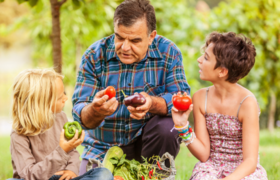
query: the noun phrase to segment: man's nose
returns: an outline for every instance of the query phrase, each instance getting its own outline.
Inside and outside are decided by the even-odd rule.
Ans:
[[[130,49],[130,44],[128,40],[125,40],[122,45],[122,50],[125,51],[129,51]]]

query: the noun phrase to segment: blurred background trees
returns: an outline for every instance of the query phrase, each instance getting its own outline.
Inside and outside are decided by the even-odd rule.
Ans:
[[[230,31],[243,34],[249,37],[253,42],[257,50],[257,55],[256,62],[254,67],[246,78],[242,79],[239,83],[248,88],[256,95],[261,109],[261,128],[268,128],[272,131],[276,123],[280,118],[280,72],[280,65],[279,61],[280,53],[280,33],[279,29],[280,25],[280,1],[276,0],[251,0],[247,1],[239,0],[224,1],[216,0],[199,1],[195,0],[151,0],[152,5],[155,7],[157,19],[157,32],[171,40],[180,48],[183,54],[185,71],[189,84],[192,88],[192,94],[200,88],[211,85],[210,83],[199,80],[198,68],[196,59],[201,55],[200,47],[204,44],[207,34],[213,31],[225,32]],[[69,97],[71,97],[76,79],[76,70],[79,64],[84,51],[94,42],[113,33],[113,18],[114,10],[121,0],[91,0],[77,1],[67,0],[60,8],[60,18],[62,57],[62,72],[65,76],[65,83],[67,87]],[[52,20],[50,0],[38,0],[37,4],[31,8],[27,3],[17,4],[15,0],[6,1],[0,4],[0,52],[6,51],[12,46],[21,42],[25,46],[31,47],[31,51],[32,67],[53,67],[54,63],[52,54],[53,46],[51,42],[52,28]],[[69,99],[67,113],[71,118],[71,102]],[[1,97],[0,105],[10,103],[9,98],[3,101]],[[10,92],[7,88],[4,91],[0,89],[0,95]],[[0,73],[3,79],[4,73]]]

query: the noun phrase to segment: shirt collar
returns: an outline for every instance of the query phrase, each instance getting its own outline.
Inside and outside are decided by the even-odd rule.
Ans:
[[[149,45],[146,57],[151,58],[163,58],[162,54],[161,53],[156,45],[156,38],[155,38],[152,43],[153,44]],[[106,53],[107,61],[108,61],[114,58],[119,59],[117,56],[116,52],[115,51],[115,47],[114,40],[115,36],[114,34],[111,38],[111,41],[106,51]]]

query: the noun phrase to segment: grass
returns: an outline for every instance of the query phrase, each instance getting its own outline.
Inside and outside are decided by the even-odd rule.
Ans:
[[[260,157],[260,162],[262,166],[266,169],[268,176],[269,180],[280,180],[280,158],[279,154],[280,150],[280,129],[277,129],[274,133],[270,133],[264,129],[260,133],[260,147],[259,151]],[[185,180],[190,178],[194,165],[199,161],[189,152],[187,148],[182,145],[179,153],[177,157],[175,162],[177,171],[176,180]],[[2,136],[0,139],[0,179],[2,180],[7,179],[12,177],[12,169],[10,152],[9,148],[10,144],[10,140],[9,136]],[[78,150],[81,153],[84,147],[80,146],[79,145]]]

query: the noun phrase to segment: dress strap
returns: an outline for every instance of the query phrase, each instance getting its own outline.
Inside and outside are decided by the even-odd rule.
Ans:
[[[205,115],[207,112],[207,99],[209,88],[209,86],[206,90],[205,103]]]
[[[251,96],[254,97],[253,95],[247,95],[240,103],[239,108],[238,106],[237,116],[236,116],[237,118],[240,110],[240,108],[242,104],[245,100],[246,98]]]

